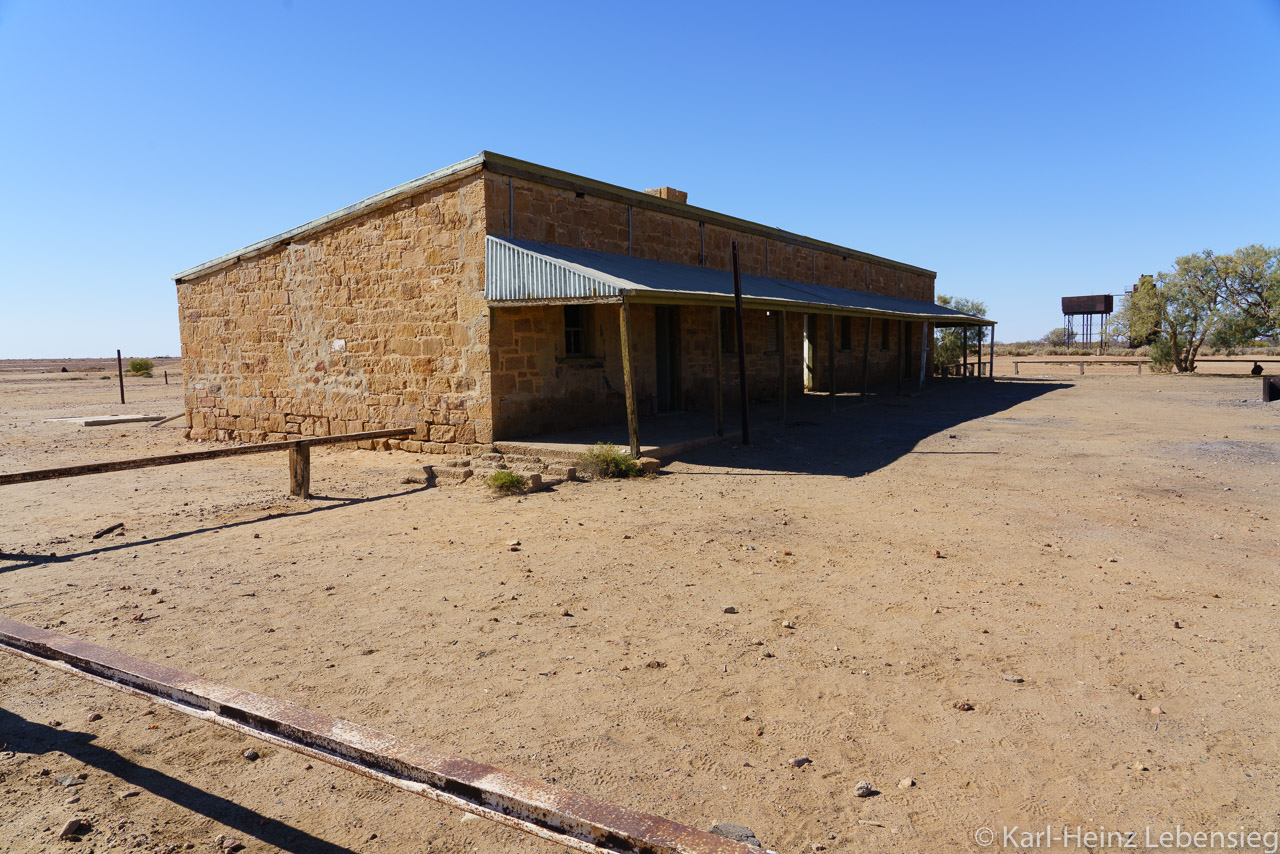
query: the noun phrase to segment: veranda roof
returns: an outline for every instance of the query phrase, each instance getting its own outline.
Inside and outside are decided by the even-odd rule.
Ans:
[[[496,307],[546,303],[620,302],[624,298],[634,303],[733,305],[733,281],[731,272],[493,236],[486,236],[485,298]],[[996,322],[925,301],[902,298],[762,276],[741,275],[744,307],[926,321],[939,326],[993,326]]]

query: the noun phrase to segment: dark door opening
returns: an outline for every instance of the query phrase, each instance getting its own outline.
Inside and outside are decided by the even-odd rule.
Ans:
[[[655,349],[657,365],[657,411],[662,412],[680,409],[681,392],[680,385],[681,370],[680,347],[680,332],[678,307],[668,306],[656,306],[655,311]]]

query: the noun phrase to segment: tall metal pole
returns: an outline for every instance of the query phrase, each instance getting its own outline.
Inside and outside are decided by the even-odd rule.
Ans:
[[[748,400],[743,311],[739,263],[736,241],[731,244],[737,342],[737,353],[738,357],[742,444],[750,445],[749,428],[749,405]]]
[[[125,394],[123,378],[123,372],[121,351],[118,348],[117,353],[117,359],[120,397],[120,403],[125,405]]]

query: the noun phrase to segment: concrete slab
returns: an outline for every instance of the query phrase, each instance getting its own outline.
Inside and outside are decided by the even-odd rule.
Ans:
[[[147,422],[154,422],[163,420],[166,416],[160,415],[145,415],[136,414],[132,415],[109,415],[74,417],[42,419],[46,422],[61,422],[74,423],[84,426],[108,426],[128,423]]]

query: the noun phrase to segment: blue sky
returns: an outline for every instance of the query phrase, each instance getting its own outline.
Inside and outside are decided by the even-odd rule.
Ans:
[[[1167,268],[1178,254],[1280,240],[1280,1],[1201,2],[581,3],[123,2],[0,2],[0,358],[178,354],[174,273],[486,149],[635,188],[669,185],[687,190],[695,204],[937,270],[939,292],[985,300],[1002,340],[1032,339],[1061,324],[1060,295],[1120,292],[1141,274]]]

